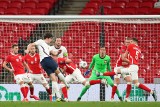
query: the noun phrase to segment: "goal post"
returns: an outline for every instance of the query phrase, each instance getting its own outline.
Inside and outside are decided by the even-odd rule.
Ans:
[[[92,15],[92,16],[87,15],[83,16],[65,15],[61,16],[57,15],[53,16],[14,16],[1,16],[0,19],[0,66],[0,85],[5,84],[13,84],[14,82],[13,74],[9,73],[9,72],[2,68],[2,64],[6,57],[10,52],[11,45],[14,43],[17,43],[19,47],[19,53],[24,55],[24,51],[29,43],[42,38],[45,33],[49,32],[54,35],[53,45],[56,37],[62,37],[62,45],[66,47],[70,56],[72,57],[74,63],[78,66],[81,59],[87,61],[88,65],[89,65],[93,56],[99,52],[99,47],[103,45],[106,47],[107,55],[111,56],[111,63],[112,71],[118,58],[119,51],[126,37],[136,37],[139,41],[139,45],[141,48],[143,57],[140,62],[139,67],[139,81],[147,85],[152,89],[158,90],[160,78],[160,63],[159,65],[160,57],[159,47],[160,43],[160,15],[126,15],[96,16]],[[101,84],[98,88],[100,92],[98,93],[91,87],[83,100],[94,101],[102,100],[103,101],[109,100],[111,93],[111,88],[106,88]],[[133,86],[131,94],[132,101],[152,101],[152,97],[149,96],[149,94],[142,91]],[[125,83],[122,78],[119,86],[120,92],[125,97]],[[83,74],[87,69],[83,69],[80,68]],[[78,97],[79,93],[75,93],[75,96]],[[72,98],[71,98],[71,100],[77,100]],[[88,79],[90,75],[86,77]],[[98,94],[98,99],[96,94]],[[115,99],[118,100],[118,98]]]

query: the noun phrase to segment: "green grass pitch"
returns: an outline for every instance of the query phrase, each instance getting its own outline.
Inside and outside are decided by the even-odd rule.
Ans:
[[[20,101],[13,102],[15,101],[11,102],[7,101],[4,102],[0,101],[0,107],[160,107],[160,102],[53,102],[45,101],[29,102],[18,102]]]

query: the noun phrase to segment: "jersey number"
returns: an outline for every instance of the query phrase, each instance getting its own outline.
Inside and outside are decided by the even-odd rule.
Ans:
[[[139,52],[140,51],[136,51],[135,59],[138,60]]]

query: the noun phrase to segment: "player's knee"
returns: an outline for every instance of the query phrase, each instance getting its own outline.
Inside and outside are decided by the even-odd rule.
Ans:
[[[135,83],[134,85],[137,87],[139,87],[139,84],[141,83]]]

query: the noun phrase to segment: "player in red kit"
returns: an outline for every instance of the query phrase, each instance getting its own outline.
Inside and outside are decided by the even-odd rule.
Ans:
[[[114,75],[114,86],[112,87],[112,91],[111,100],[114,100],[114,96],[116,92],[118,85],[120,82],[121,75],[123,79],[124,77],[124,79],[127,83],[126,94],[126,98],[128,98],[130,94],[131,90],[131,84],[132,80],[131,82],[131,76],[130,75],[122,74],[118,74]],[[122,57],[126,50],[128,45],[130,44],[132,38],[128,38],[128,36],[125,41],[123,46],[122,46],[120,51],[119,54],[118,61],[117,59],[116,65],[114,69],[115,72],[117,69],[122,69],[129,66],[129,64],[123,61],[122,58]]]
[[[36,49],[35,46],[32,46],[30,49],[29,53],[24,56],[24,60],[28,65],[31,71],[29,74],[30,78],[34,81],[35,80],[39,81],[45,88],[49,95],[50,101],[52,101],[52,93],[48,83],[44,77],[43,72],[43,70],[40,64],[40,57],[38,53],[36,53]]]
[[[24,98],[23,101],[28,101],[27,97],[28,91],[29,90],[27,86],[24,84],[27,83],[29,85],[30,89],[34,89],[33,88],[33,86],[32,81],[28,74],[24,72],[26,71],[25,70],[24,66],[26,67],[29,72],[30,70],[30,69],[26,63],[24,62],[23,57],[19,54],[18,53],[18,46],[18,45],[16,44],[12,45],[12,51],[10,55],[9,54],[3,64],[3,67],[8,70],[14,74],[14,79],[17,81],[15,82],[19,84],[21,88],[20,89]],[[36,99],[34,100],[39,100],[39,98],[34,95],[33,96],[33,92],[34,90],[30,90],[31,92],[31,93],[30,97]],[[9,63],[11,67],[12,68],[10,68],[6,65]]]
[[[116,74],[120,74],[118,73],[125,74],[129,74],[127,73],[131,74],[131,77],[134,84],[136,86],[139,88],[140,88],[150,93],[150,95],[151,93],[155,101],[157,101],[157,97],[155,91],[152,90],[143,84],[139,83],[138,78],[138,74],[139,66],[138,66],[140,58],[141,58],[141,50],[139,46],[138,45],[138,40],[136,38],[132,38],[132,41],[130,45],[128,45],[127,49],[123,56],[122,55],[122,60],[126,60],[127,56],[130,64],[128,68],[118,69],[116,71],[108,73],[106,72],[102,74],[98,74],[96,75],[112,76]],[[127,98],[126,100],[128,100]]]

